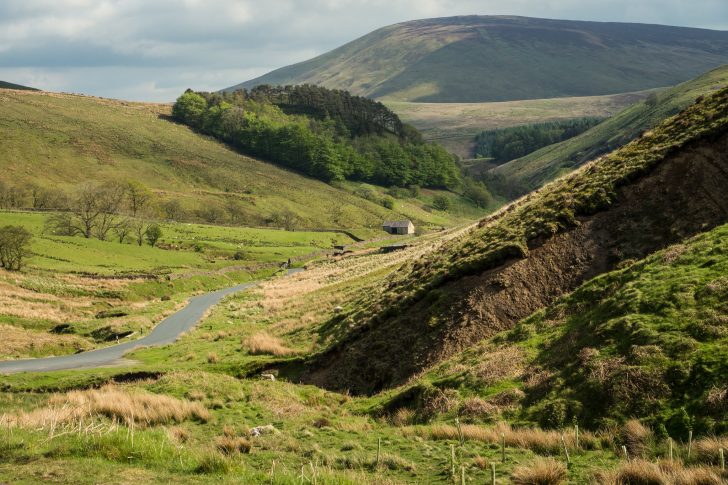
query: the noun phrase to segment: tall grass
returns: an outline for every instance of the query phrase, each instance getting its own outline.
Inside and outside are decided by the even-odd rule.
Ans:
[[[49,399],[47,405],[34,410],[9,416],[7,421],[11,425],[33,429],[46,429],[96,416],[103,416],[123,422],[129,425],[150,426],[175,422],[181,422],[187,419],[196,419],[206,422],[209,418],[209,411],[199,403],[180,400],[169,396],[148,393],[136,390],[132,391],[109,385],[97,390],[72,391],[64,394],[56,394]]]
[[[285,356],[293,354],[293,350],[284,346],[282,342],[278,337],[272,336],[263,332],[254,335],[243,340],[242,343],[243,348],[253,355],[264,355]]]
[[[492,427],[487,427],[475,425],[461,425],[462,436],[466,440],[478,441],[495,444],[500,444],[502,435],[505,439],[506,446],[515,448],[528,449],[537,453],[558,454],[562,451],[562,431],[532,428],[514,428],[506,423],[499,423]],[[402,431],[405,436],[418,436],[426,439],[437,440],[452,440],[459,439],[459,432],[456,426],[444,424],[436,424],[429,426],[416,426],[403,428]],[[600,444],[600,440],[595,434],[584,431],[580,433],[580,446],[589,449],[597,448]],[[571,432],[563,436],[567,445],[571,447],[575,446],[575,437]]]

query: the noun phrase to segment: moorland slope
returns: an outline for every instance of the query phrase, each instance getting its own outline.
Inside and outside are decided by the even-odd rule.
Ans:
[[[677,84],[728,61],[728,32],[644,24],[608,23],[493,16],[465,16],[410,21],[382,28],[316,58],[280,69],[228,89],[249,88],[259,85],[317,84],[325,87],[348,90],[354,94],[390,100],[426,102],[479,102],[615,94]]]

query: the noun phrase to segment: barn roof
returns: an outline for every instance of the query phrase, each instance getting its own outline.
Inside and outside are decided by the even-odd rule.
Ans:
[[[383,226],[388,227],[407,227],[411,224],[412,224],[410,220],[404,220],[402,221],[388,221],[383,223]]]

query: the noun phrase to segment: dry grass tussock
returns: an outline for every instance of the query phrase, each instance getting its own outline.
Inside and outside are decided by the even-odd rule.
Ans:
[[[69,349],[69,353],[79,349],[84,349],[89,347],[89,342],[80,337],[72,335],[56,335],[48,333],[32,331],[8,325],[0,324],[0,335],[2,335],[2,340],[0,340],[0,356],[23,357],[28,355],[35,351],[53,350]]]
[[[243,348],[253,355],[264,355],[285,356],[290,355],[295,353],[295,351],[283,345],[281,339],[263,332],[261,332],[247,338],[242,341]]]
[[[628,420],[623,426],[620,433],[620,437],[623,444],[626,447],[630,457],[642,457],[647,449],[653,434],[650,429],[646,427],[636,420]]]
[[[499,349],[492,352],[488,352],[475,368],[470,372],[485,383],[490,384],[509,377],[519,377],[523,375],[524,367],[524,360],[523,352],[515,346]]]
[[[568,472],[566,467],[563,463],[551,458],[537,458],[531,464],[518,466],[514,470],[511,477],[511,482],[516,485],[557,485],[563,483],[568,478]]]
[[[719,470],[701,466],[684,467],[680,462],[661,461],[656,463],[643,460],[631,460],[623,463],[617,470],[597,472],[592,481],[593,485],[720,485],[725,483],[725,476],[721,477]]]
[[[473,425],[460,425],[464,439],[497,444],[501,442],[501,435],[505,437],[506,446],[514,448],[528,449],[538,453],[547,453],[556,454],[561,453],[562,447],[562,432],[555,430],[545,430],[533,428],[514,428],[506,423],[498,423],[496,426],[488,427]],[[429,426],[415,426],[401,429],[405,436],[419,436],[426,439],[437,440],[455,440],[460,437],[456,426],[444,424],[436,424]],[[596,435],[590,432],[582,431],[580,435],[580,446],[588,449],[596,447],[599,441]],[[575,437],[573,431],[563,434],[567,447],[575,447]]]
[[[719,464],[719,450],[723,449],[725,454],[728,454],[728,437],[706,437],[696,440],[693,444],[693,448],[695,451],[695,455],[698,460],[704,463],[711,463],[715,465]]]
[[[72,424],[85,418],[103,416],[129,424],[144,426],[180,422],[188,419],[209,420],[209,411],[201,404],[177,399],[169,396],[154,394],[138,391],[130,391],[112,385],[94,390],[73,391],[63,394],[57,394],[51,397],[46,406],[30,411],[8,416],[6,421],[12,426],[47,429],[68,423]]]
[[[251,448],[251,444],[249,440],[243,437],[223,436],[219,436],[215,442],[216,448],[225,455],[233,455],[239,453],[246,454],[250,452]]]

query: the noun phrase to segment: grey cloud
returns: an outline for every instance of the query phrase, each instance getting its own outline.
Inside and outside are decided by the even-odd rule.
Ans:
[[[275,68],[309,58],[388,24],[425,17],[473,14],[508,14],[550,18],[657,23],[728,29],[728,3],[724,0],[614,0],[609,2],[580,0],[277,0],[258,1],[248,0],[6,0],[0,3],[0,79],[51,89],[144,100],[169,101],[185,88],[216,89],[232,85]]]

